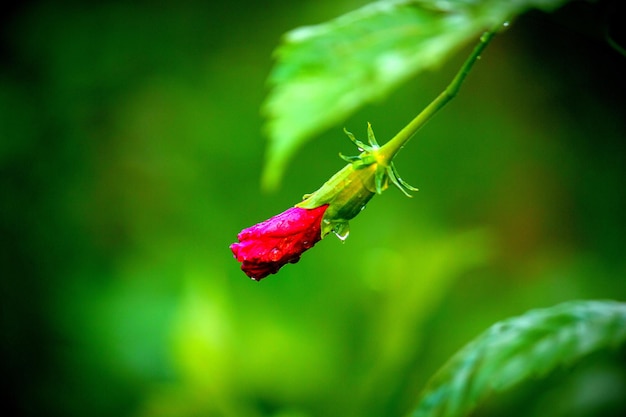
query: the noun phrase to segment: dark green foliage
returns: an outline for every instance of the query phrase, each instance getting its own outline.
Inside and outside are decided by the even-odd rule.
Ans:
[[[538,7],[547,10],[561,5],[566,0],[464,1],[391,0],[374,2],[362,8],[322,24],[298,28],[287,33],[275,53],[277,62],[270,76],[271,92],[265,104],[265,112],[268,117],[267,127],[270,143],[264,175],[264,182],[267,187],[275,187],[280,179],[289,159],[297,148],[314,135],[344,120],[358,108],[369,102],[382,98],[408,78],[426,69],[438,66],[452,53],[468,42],[475,41],[481,32],[514,18],[529,8]]]
[[[544,375],[560,365],[570,365],[585,356],[599,349],[618,346],[626,341],[626,304],[612,301],[573,301],[550,308],[533,310],[523,315],[497,323],[456,354],[431,380],[422,395],[412,417],[450,417],[466,415],[490,394],[505,390],[525,380]]]

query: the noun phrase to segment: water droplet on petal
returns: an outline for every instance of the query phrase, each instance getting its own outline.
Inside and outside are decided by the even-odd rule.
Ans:
[[[271,249],[268,255],[269,259],[274,262],[280,260],[281,256],[281,252],[278,248],[274,248],[272,249]]]

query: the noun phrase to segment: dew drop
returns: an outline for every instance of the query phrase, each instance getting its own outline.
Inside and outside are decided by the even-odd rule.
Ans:
[[[348,238],[350,230],[349,229],[349,223],[347,222],[340,222],[342,223],[337,223],[333,228],[333,232],[343,243]]]
[[[269,259],[274,262],[278,261],[280,259],[281,255],[281,251],[277,248],[272,248],[274,249],[271,249],[268,255]]]

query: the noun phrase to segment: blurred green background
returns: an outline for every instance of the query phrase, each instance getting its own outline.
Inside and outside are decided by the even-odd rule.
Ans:
[[[607,12],[610,2],[574,3],[551,15],[532,12],[519,19],[488,48],[457,98],[421,132],[396,159],[401,175],[421,190],[410,200],[393,188],[377,198],[351,223],[351,237],[343,244],[331,235],[300,260],[257,284],[242,274],[228,247],[241,229],[279,213],[316,188],[344,165],[336,153],[355,154],[342,130],[344,126],[363,139],[370,120],[380,142],[394,134],[444,88],[470,49],[466,49],[435,71],[424,73],[381,102],[372,104],[299,151],[278,193],[262,193],[259,182],[265,146],[260,112],[273,50],[284,32],[299,25],[319,23],[360,6],[365,1],[99,1],[13,1],[2,13],[0,85],[0,228],[2,273],[2,358],[6,409],[14,416],[225,416],[229,417],[404,416],[428,378],[459,348],[497,320],[571,299],[626,299],[626,61],[601,36],[621,17]],[[477,409],[476,416],[619,416],[626,408],[626,349],[600,353],[541,380],[529,382]]]

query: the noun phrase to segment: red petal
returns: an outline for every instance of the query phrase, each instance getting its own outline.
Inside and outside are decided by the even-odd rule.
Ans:
[[[238,236],[239,242],[233,243],[230,247],[237,261],[242,262],[241,269],[252,279],[259,280],[270,274],[276,273],[284,264],[297,262],[303,252],[310,248],[321,239],[321,222],[328,205],[324,205],[313,209],[306,209],[298,207],[293,207],[265,221],[241,231]]]

